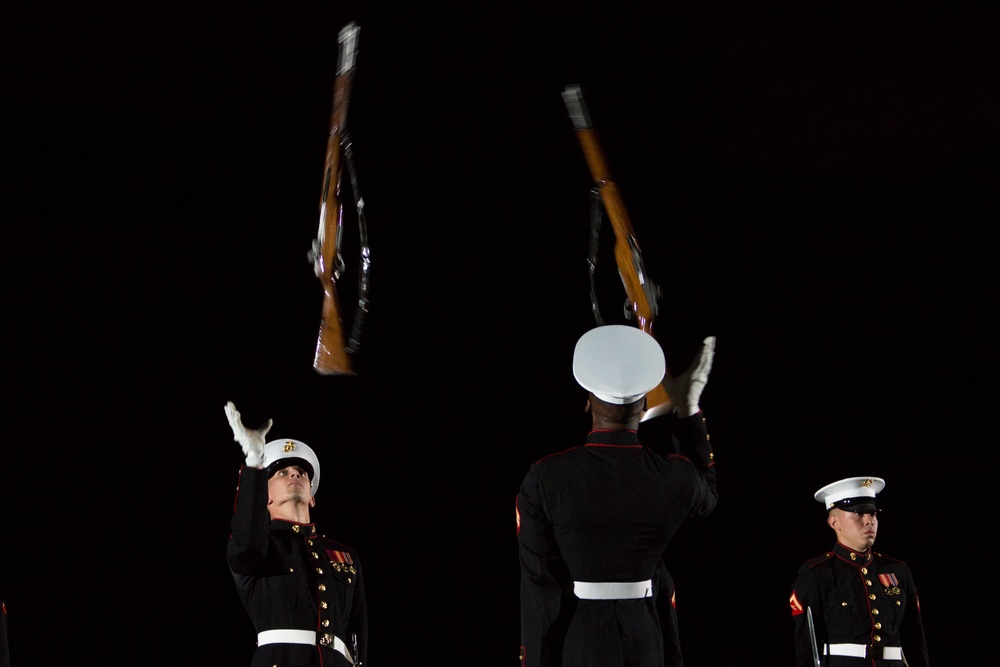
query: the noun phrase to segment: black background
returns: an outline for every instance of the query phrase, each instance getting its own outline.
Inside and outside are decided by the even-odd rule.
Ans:
[[[530,461],[581,442],[589,424],[569,368],[574,341],[592,325],[587,267],[590,178],[559,92],[580,84],[631,216],[649,273],[665,292],[655,327],[672,367],[682,367],[703,335],[718,336],[715,365],[703,400],[719,467],[720,506],[711,518],[683,529],[666,554],[677,583],[682,639],[690,667],[792,665],[788,593],[798,563],[833,544],[812,491],[842,476],[879,475],[887,480],[878,549],[909,561],[917,577],[932,660],[938,665],[990,665],[995,578],[991,548],[995,502],[996,250],[1000,66],[996,9],[965,2],[613,2],[340,4],[307,2],[28,3],[4,8],[0,101],[3,400],[1,594],[8,606],[12,664],[249,664],[255,635],[234,591],[223,555],[241,455],[222,409],[232,399],[251,427],[273,417],[271,436],[300,438],[315,447],[324,465],[314,518],[323,532],[361,551],[368,586],[372,664],[515,665],[519,641],[514,495]],[[339,29],[353,19],[362,27],[348,122],[373,254],[371,304],[353,377],[320,376],[311,368],[323,294],[305,255],[314,237]],[[605,317],[614,322],[624,296],[610,258],[599,262]],[[344,234],[357,239],[350,205]],[[357,275],[352,253],[344,290]]]

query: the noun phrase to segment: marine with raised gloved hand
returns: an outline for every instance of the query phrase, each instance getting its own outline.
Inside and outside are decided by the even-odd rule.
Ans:
[[[652,336],[633,326],[607,325],[591,329],[578,340],[573,357],[573,376],[588,393],[585,409],[591,413],[592,427],[584,444],[542,458],[530,466],[517,495],[517,534],[521,575],[521,664],[525,667],[663,667],[671,652],[664,648],[664,629],[677,627],[659,614],[670,592],[669,575],[660,556],[683,522],[712,513],[717,502],[714,460],[700,403],[714,357],[715,337],[706,338],[693,362],[681,376],[664,378],[666,367],[663,351]],[[659,452],[639,442],[637,428],[646,406],[646,394],[662,382],[676,408],[670,452]],[[669,649],[679,649],[671,635]]]
[[[257,645],[251,666],[295,665],[300,667],[367,666],[367,611],[360,558],[356,550],[320,535],[309,517],[320,482],[320,463],[313,450],[301,441],[286,438],[264,442],[273,422],[269,419],[260,429],[246,429],[232,401],[224,407],[236,441],[241,445],[246,460],[241,472],[226,556],[240,598],[257,631]]]

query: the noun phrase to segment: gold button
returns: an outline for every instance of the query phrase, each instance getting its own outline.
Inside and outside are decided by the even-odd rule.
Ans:
[[[866,585],[870,587],[872,586],[872,582],[870,580],[866,580]]]
[[[322,569],[323,568],[316,568],[316,573],[320,575],[323,575],[324,573]]]
[[[307,539],[307,543],[310,547],[311,546],[313,545],[313,541],[311,539]]]
[[[875,642],[877,642],[881,641],[881,639],[880,635],[874,635],[874,637],[873,638]]]
[[[347,580],[348,583],[352,583],[353,582],[352,578],[348,577]]]
[[[293,532],[298,533],[300,532],[300,527],[297,525],[293,525],[292,528]]]
[[[841,603],[842,607],[845,607],[849,604],[846,601]]]
[[[862,574],[867,575],[868,571],[867,572],[867,568],[863,567],[861,570]]]
[[[291,567],[287,569],[289,570],[287,571],[291,572],[295,572],[295,568],[293,567]]]
[[[852,552],[850,555],[851,560],[854,561],[857,559],[857,555]]]
[[[877,615],[879,614],[879,610],[877,609],[873,609],[872,612],[873,615]]]
[[[314,552],[313,551],[311,555],[312,555],[314,559],[318,559],[319,558],[318,553]],[[870,586],[870,581],[869,584]]]
[[[320,608],[327,609],[328,607],[328,603],[325,601],[321,601],[320,606],[322,607]]]
[[[869,597],[870,600],[875,600],[876,598],[877,597],[873,594],[870,594]]]
[[[325,584],[319,584],[318,586],[318,590],[323,591],[327,590]]]
[[[881,629],[881,624],[880,622],[876,622],[874,625],[874,628],[878,630],[879,629]]]
[[[900,606],[901,605],[901,601],[897,600],[895,602],[896,606]]]
[[[322,621],[322,626],[324,627],[328,627],[330,623],[328,619]]]

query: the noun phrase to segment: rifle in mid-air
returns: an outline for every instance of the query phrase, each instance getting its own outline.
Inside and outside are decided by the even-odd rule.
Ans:
[[[594,280],[600,224],[605,210],[612,225],[616,240],[614,254],[626,294],[625,316],[634,321],[640,329],[652,335],[653,323],[657,314],[660,289],[647,274],[638,242],[618,185],[610,171],[601,144],[586,107],[580,86],[569,85],[564,88],[562,95],[592,178],[591,237],[589,263],[591,283],[592,309],[598,325],[604,324],[597,301],[597,293]],[[673,405],[662,384],[647,393],[647,409],[642,420],[649,419],[663,413]]]
[[[354,375],[352,356],[359,349],[361,328],[368,309],[368,293],[370,260],[363,200],[359,192],[353,164],[351,142],[345,130],[348,106],[354,75],[359,33],[359,27],[352,21],[338,33],[338,60],[322,184],[320,203],[319,228],[308,255],[325,293],[313,367],[321,374]],[[346,270],[342,252],[343,226],[343,205],[341,197],[341,182],[345,164],[349,176],[356,205],[359,225],[361,254],[358,287],[358,302],[350,336],[346,341],[337,289],[337,281]]]

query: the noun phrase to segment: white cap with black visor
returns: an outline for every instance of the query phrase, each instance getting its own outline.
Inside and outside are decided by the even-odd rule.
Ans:
[[[815,500],[821,502],[828,511],[836,508],[860,514],[878,512],[878,504],[875,496],[885,488],[885,481],[878,477],[850,477],[829,484],[816,491],[814,495]]]

